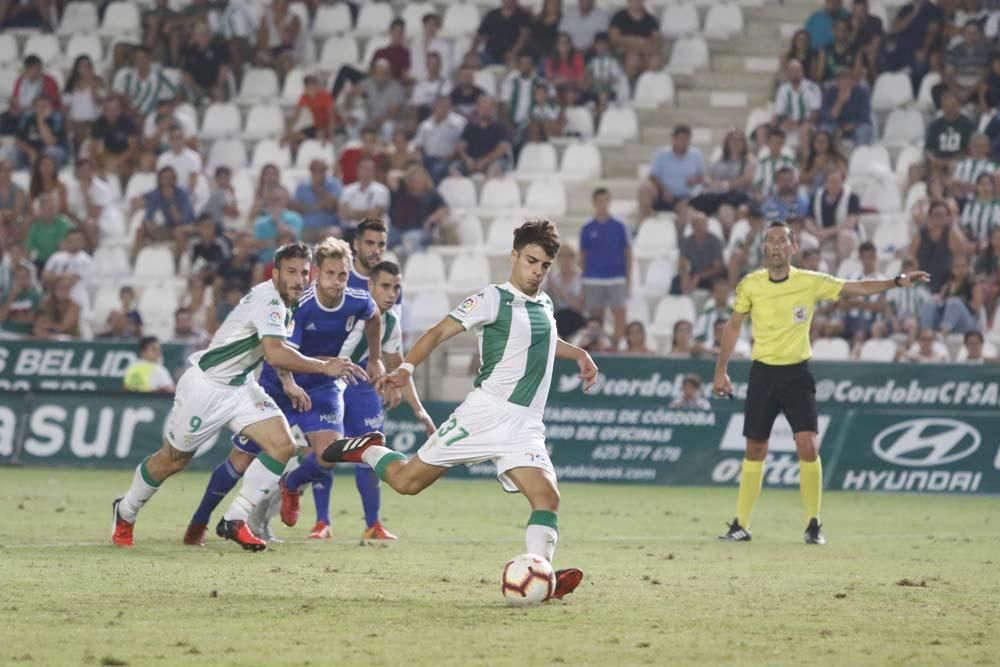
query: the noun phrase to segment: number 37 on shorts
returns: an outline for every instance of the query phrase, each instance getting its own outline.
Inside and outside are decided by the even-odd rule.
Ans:
[[[443,445],[447,447],[468,437],[470,434],[468,430],[458,424],[457,419],[453,416],[440,426],[435,434],[435,438]]]

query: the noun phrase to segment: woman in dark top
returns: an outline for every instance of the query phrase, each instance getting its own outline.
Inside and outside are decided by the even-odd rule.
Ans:
[[[996,280],[1000,278],[999,270],[1000,272],[1000,225],[991,230],[989,238],[989,244],[982,254],[978,258],[975,265],[975,274],[986,274]]]
[[[30,200],[34,201],[43,194],[54,194],[57,199],[57,206],[58,212],[63,214],[68,212],[67,199],[67,187],[58,179],[58,168],[54,159],[48,155],[42,155],[35,163],[32,169],[29,187]]]
[[[800,183],[808,189],[810,197],[814,194],[816,190],[825,184],[828,172],[836,168],[847,171],[848,163],[846,159],[839,151],[829,132],[816,132],[811,142],[800,178]]]
[[[930,328],[946,335],[952,333],[964,333],[978,328],[978,323],[974,313],[979,309],[973,304],[973,282],[969,269],[969,262],[964,254],[956,254],[953,259],[941,289],[936,293],[934,299],[924,304],[920,311],[920,328]]]
[[[545,0],[541,10],[538,15],[534,17],[530,26],[530,32],[527,45],[527,50],[536,60],[536,64],[542,63],[546,57],[554,51],[557,38],[559,25],[562,17],[561,0]]]
[[[916,258],[920,269],[931,274],[930,286],[931,292],[938,292],[951,273],[953,257],[965,253],[967,243],[963,234],[952,222],[952,214],[947,203],[937,200],[931,203],[925,219],[918,220],[919,229],[911,244],[910,255]]]
[[[812,49],[809,34],[806,30],[799,30],[793,36],[789,50],[782,58],[780,66],[780,77],[783,77],[788,61],[793,59],[797,60],[801,63],[803,70],[807,75],[811,74],[817,56],[816,52]]]

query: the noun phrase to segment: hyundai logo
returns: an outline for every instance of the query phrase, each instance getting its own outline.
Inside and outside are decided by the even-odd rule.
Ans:
[[[873,451],[880,459],[893,464],[911,467],[936,466],[950,463],[966,458],[977,450],[981,442],[981,436],[977,429],[962,421],[943,418],[926,418],[904,421],[885,429],[876,436],[873,442]]]

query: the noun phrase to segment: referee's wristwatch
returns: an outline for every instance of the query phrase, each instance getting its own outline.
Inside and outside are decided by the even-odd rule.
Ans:
[[[900,273],[896,275],[894,279],[894,283],[896,287],[902,287],[901,282],[906,278],[906,274],[904,273]]]

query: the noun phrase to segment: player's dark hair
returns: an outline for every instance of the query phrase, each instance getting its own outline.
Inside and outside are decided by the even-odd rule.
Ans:
[[[775,228],[781,228],[785,230],[788,235],[790,241],[793,243],[795,242],[794,232],[788,223],[782,220],[772,220],[768,226],[768,230]]]
[[[876,252],[877,250],[874,244],[870,241],[866,241],[859,245],[859,253],[872,252]]]
[[[398,27],[405,29],[405,21],[399,18],[395,18],[397,19],[392,20],[389,26],[390,30]]]
[[[529,220],[515,230],[513,247],[514,251],[519,251],[529,244],[538,244],[549,256],[554,258],[558,254],[561,243],[559,235],[554,224],[550,220],[538,218]]]
[[[356,229],[355,238],[358,239],[362,238],[366,231],[371,231],[382,233],[387,233],[387,228],[384,222],[377,218],[364,218],[358,225]]]
[[[696,388],[700,388],[702,384],[702,380],[700,376],[696,373],[688,373],[683,377],[682,384],[691,384]]]
[[[159,343],[159,339],[155,336],[150,335],[148,336],[144,336],[139,340],[137,348],[138,354],[141,356],[151,345]]]
[[[674,127],[672,133],[672,137],[675,137],[679,135],[686,135],[689,137],[693,134],[690,126],[686,124],[679,124]]]
[[[308,245],[302,242],[292,242],[284,245],[277,249],[274,255],[273,262],[274,269],[280,269],[282,262],[287,259],[304,259],[308,262],[312,263],[312,252]]]
[[[42,64],[40,57],[34,54],[30,54],[24,60],[22,65],[26,68],[37,66],[41,68]]]
[[[386,273],[392,276],[401,276],[401,271],[400,267],[396,262],[389,260],[383,260],[370,269],[370,280],[374,280],[379,273]]]
[[[593,191],[592,196],[592,200],[600,196],[605,195],[611,195],[608,189],[604,187],[599,187]]]
[[[769,139],[772,137],[781,137],[783,140],[786,136],[784,130],[779,127],[775,126],[770,126],[767,132],[767,138]]]

